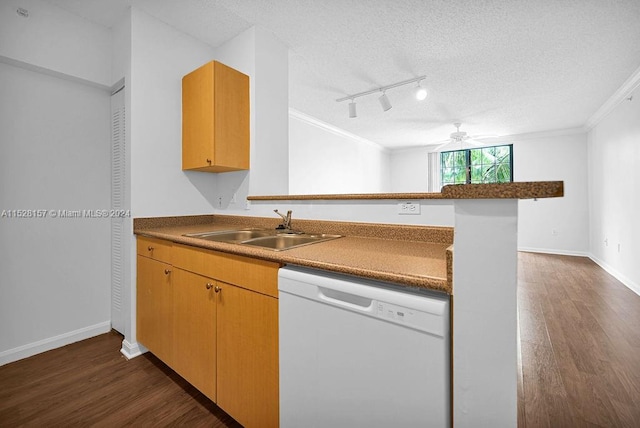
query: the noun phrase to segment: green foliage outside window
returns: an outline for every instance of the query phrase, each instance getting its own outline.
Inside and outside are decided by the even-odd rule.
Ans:
[[[513,181],[512,145],[504,145],[502,146],[484,147],[480,148],[443,152],[440,154],[441,166],[441,182],[443,186],[448,184],[491,183],[500,183]]]

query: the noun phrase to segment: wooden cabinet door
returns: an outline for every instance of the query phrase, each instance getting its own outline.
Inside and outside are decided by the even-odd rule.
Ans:
[[[277,427],[279,423],[278,354],[278,299],[224,283],[218,282],[220,289],[218,294],[217,357],[217,371],[218,375],[217,404],[245,427]]]
[[[215,61],[214,72],[214,121],[214,152],[215,164],[222,170],[249,170],[250,132],[250,124],[249,77],[234,69]]]
[[[171,366],[173,362],[173,294],[171,276],[172,266],[143,256],[137,256],[137,340],[141,343],[160,359]]]
[[[212,61],[184,76],[182,80],[182,169],[219,172],[249,169],[250,135],[250,111],[249,76],[216,61]]]
[[[214,402],[216,401],[216,294],[214,290],[214,280],[176,268],[173,274],[174,304],[174,333],[175,357],[174,370]]]
[[[205,168],[211,166],[214,161],[213,141],[214,133],[214,62],[210,62],[188,74],[182,80],[182,170]]]

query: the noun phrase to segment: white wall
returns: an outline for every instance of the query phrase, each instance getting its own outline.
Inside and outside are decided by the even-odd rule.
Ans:
[[[640,251],[640,225],[638,218],[640,207],[640,89],[635,89],[632,101],[624,100],[589,132],[588,141],[589,167],[589,185],[590,199],[589,208],[591,224],[590,229],[590,247],[591,257],[640,295],[640,266],[638,262]]]
[[[251,138],[250,171],[242,171],[220,174],[218,178],[218,197],[222,204],[216,205],[215,209],[244,209],[246,197],[250,195],[288,194],[289,170],[287,157],[281,154],[288,152],[288,123],[287,119],[288,97],[288,48],[262,27],[253,27],[244,32],[215,49],[216,59],[250,76],[251,118]]]
[[[340,130],[299,112],[291,110],[289,116],[289,194],[334,194],[357,193],[384,193],[390,191],[389,154],[383,147]]]
[[[518,201],[513,199],[489,200],[455,200],[455,261],[453,266],[454,288],[453,357],[453,413],[454,426],[458,428],[495,427],[517,427],[517,270],[517,241]]]
[[[514,174],[514,181],[564,181],[564,197],[534,200],[520,200],[519,205],[518,232],[518,247],[522,250],[579,255],[587,255],[589,246],[588,234],[589,226],[587,172],[587,145],[585,132],[567,130],[566,133],[543,133],[526,136],[515,136],[507,140],[513,142]]]
[[[420,215],[398,215],[398,204],[407,200],[339,200],[287,201],[253,201],[249,210],[237,213],[229,211],[219,214],[257,216],[279,218],[272,210],[277,209],[282,212],[293,210],[294,227],[296,219],[311,219],[332,221],[351,221],[356,222],[445,226],[452,227],[454,223],[454,200],[448,200],[430,199],[410,201],[420,205]]]
[[[50,4],[36,0],[3,0],[0,4],[0,57],[52,74],[61,73],[91,84],[111,86],[111,32],[107,29],[80,18]],[[19,7],[29,10],[29,18],[23,18],[15,12]]]
[[[251,170],[250,193],[256,195],[286,194],[289,190],[289,168],[287,155],[289,143],[288,138],[288,48],[270,33],[259,27],[253,27],[255,42],[255,75],[253,79],[254,92],[255,96],[252,103],[255,115],[255,133],[253,137]]]
[[[246,31],[222,46],[215,49],[172,28],[133,7],[132,16],[130,97],[131,101],[131,178],[132,210],[134,217],[202,214],[229,207],[234,193],[240,206],[248,194],[273,194],[286,193],[288,177],[287,159],[282,157],[288,146],[286,112],[288,101],[287,62],[287,49],[257,27]],[[181,171],[181,80],[184,75],[212,59],[216,59],[249,75],[251,80],[251,170],[220,174]]]
[[[137,9],[131,8],[131,79],[127,87],[131,101],[130,117],[131,153],[131,208],[133,217],[201,214],[212,212],[217,190],[216,174],[209,174],[198,172],[183,172],[181,168],[181,79],[186,74],[214,58],[213,49],[207,45],[178,31]]]
[[[395,150],[390,153],[390,170],[391,192],[429,192],[428,148],[422,147],[413,149]]]
[[[43,218],[0,218],[0,340],[0,364],[11,361],[110,330],[110,219],[72,218],[54,218],[49,210],[108,209],[110,204],[110,132],[109,93],[92,87],[0,63],[0,210],[37,209],[46,210],[47,216]]]
[[[131,70],[131,43],[132,39],[131,32],[131,11],[128,10],[111,29],[111,74],[110,81],[114,84],[125,77],[125,85],[130,80]],[[130,109],[130,101],[128,106]]]
[[[250,193],[250,175],[253,175],[255,165],[260,163],[261,159],[256,154],[256,110],[255,106],[256,92],[255,84],[256,68],[255,52],[256,48],[256,35],[255,28],[251,28],[215,49],[215,59],[249,76],[250,82],[250,171],[237,171],[218,174],[218,184],[217,197],[219,202],[215,209],[243,209],[246,198]],[[264,180],[268,183],[268,177]]]

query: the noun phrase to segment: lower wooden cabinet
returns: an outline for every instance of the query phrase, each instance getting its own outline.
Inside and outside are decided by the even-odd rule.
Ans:
[[[216,294],[214,290],[214,280],[176,268],[173,273],[173,297],[174,319],[173,331],[174,359],[173,369],[210,399],[216,403]]]
[[[218,298],[218,356],[217,360],[218,376],[218,405],[245,427],[277,427],[279,422],[278,336],[278,299],[224,283],[219,283],[220,290]]]
[[[174,362],[173,294],[171,265],[142,256],[137,255],[137,340],[168,365],[172,367]]]
[[[165,241],[139,237],[137,263],[137,340],[245,427],[277,427],[279,423],[278,324],[277,275],[279,264],[175,244]]]

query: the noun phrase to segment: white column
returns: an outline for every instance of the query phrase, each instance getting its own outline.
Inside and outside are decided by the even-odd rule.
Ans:
[[[455,200],[455,218],[453,290],[453,392],[454,424],[455,428],[488,426],[501,427],[517,427],[517,302],[516,298],[517,274],[517,216],[518,200],[514,199]]]

